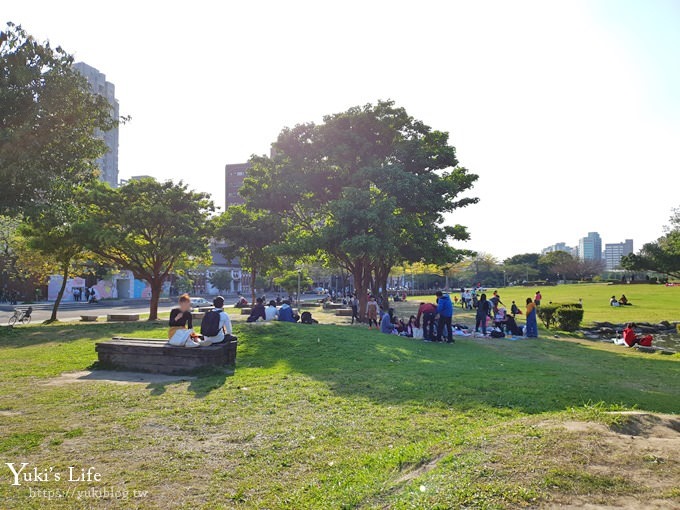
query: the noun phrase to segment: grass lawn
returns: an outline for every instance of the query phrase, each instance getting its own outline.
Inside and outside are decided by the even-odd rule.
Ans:
[[[95,362],[94,343],[116,334],[162,338],[166,328],[153,324],[60,324],[0,330],[0,454],[3,470],[0,498],[2,508],[291,508],[295,509],[382,508],[502,508],[631,503],[671,508],[680,505],[680,451],[675,422],[654,413],[680,414],[680,356],[646,355],[608,345],[574,340],[458,340],[454,346],[431,344],[381,334],[364,328],[333,325],[249,324],[238,322],[239,349],[236,370],[211,372],[189,380],[146,384],[123,384],[104,381],[67,382],[59,374],[86,369]],[[100,483],[28,482],[13,487],[4,462],[29,462],[31,467],[66,472],[68,466],[93,467],[103,475]],[[31,497],[30,489],[67,490],[72,487],[83,491],[90,487],[130,491],[127,498],[92,499],[69,492],[60,498]],[[650,437],[663,428],[666,439]],[[643,414],[628,415],[619,412],[633,409]],[[323,323],[333,316],[319,314]]]
[[[646,322],[657,323],[663,320],[680,322],[680,287],[666,287],[662,285],[647,285],[643,284],[627,285],[587,284],[572,284],[537,288],[531,287],[513,287],[489,289],[487,293],[489,298],[494,290],[498,290],[504,304],[509,309],[513,300],[524,310],[527,297],[533,298],[537,289],[542,291],[543,303],[576,303],[582,297],[585,312],[584,323],[601,322],[623,323],[628,322]],[[613,294],[619,299],[621,294],[625,294],[633,306],[611,307],[608,302]],[[435,296],[416,297],[409,298],[411,302],[433,301]],[[452,291],[451,298],[459,294]]]

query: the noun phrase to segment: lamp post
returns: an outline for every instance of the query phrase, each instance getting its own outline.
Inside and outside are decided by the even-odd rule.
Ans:
[[[300,306],[300,302],[301,282],[301,268],[299,268],[297,269],[298,275],[298,280],[297,299],[297,303],[298,309]]]

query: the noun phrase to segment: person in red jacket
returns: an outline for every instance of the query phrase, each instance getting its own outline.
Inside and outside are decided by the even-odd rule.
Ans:
[[[422,324],[424,340],[429,341],[434,340],[434,332],[435,318],[437,311],[437,306],[431,303],[421,303],[419,307],[416,319],[417,327],[420,327],[421,315],[423,319]]]
[[[643,337],[640,337],[636,334],[634,329],[636,325],[633,323],[629,323],[623,331],[623,339],[628,347],[632,347],[637,344],[642,346],[649,347],[652,345],[653,338],[650,334]]]

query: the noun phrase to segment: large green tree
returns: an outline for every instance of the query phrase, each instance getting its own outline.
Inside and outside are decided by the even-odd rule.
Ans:
[[[215,236],[225,241],[226,245],[221,251],[227,259],[238,259],[242,268],[250,273],[251,291],[253,304],[255,301],[255,286],[256,278],[277,265],[277,257],[274,246],[281,241],[283,234],[283,225],[281,217],[263,210],[253,209],[240,205],[227,208],[225,212],[216,219]]]
[[[88,248],[106,261],[123,269],[130,270],[136,278],[146,281],[151,286],[150,320],[156,320],[159,300],[164,282],[176,266],[180,265],[185,268],[203,261],[209,257],[209,245],[211,230],[209,217],[214,207],[207,194],[190,191],[184,183],[175,184],[169,181],[162,183],[149,178],[131,181],[118,189],[112,189],[104,185],[94,187],[90,196],[90,207],[87,220],[81,226],[80,235]]]
[[[636,271],[652,271],[664,274],[676,278],[680,278],[680,208],[674,209],[670,221],[670,225],[666,227],[666,233],[655,242],[646,243],[638,253],[629,255],[623,258],[622,265],[625,269]]]
[[[9,23],[0,40],[0,183],[0,214],[16,215],[30,208],[68,199],[73,188],[88,182],[97,174],[95,160],[108,149],[96,130],[106,131],[114,127],[119,119],[113,119],[111,106],[105,98],[92,93],[86,79],[72,67],[73,58],[60,47],[53,48],[49,42],[38,42],[19,26]]]
[[[288,226],[285,243],[293,253],[308,255],[323,252],[332,263],[351,273],[364,310],[367,290],[385,289],[390,268],[403,261],[450,263],[458,259],[461,253],[450,247],[450,241],[468,239],[465,227],[445,224],[445,214],[476,202],[476,198],[460,197],[471,188],[478,177],[458,165],[454,147],[450,145],[447,133],[432,129],[389,101],[381,101],[325,117],[322,124],[307,123],[283,130],[274,144],[274,158],[254,157],[242,193],[250,207],[266,210],[284,219]]]
[[[71,201],[64,201],[36,210],[25,220],[20,229],[27,241],[27,247],[39,253],[47,268],[51,268],[63,278],[56,298],[53,304],[51,316],[48,322],[56,321],[59,307],[67,285],[68,278],[76,271],[84,268],[88,258],[83,241],[77,234],[78,225],[84,220],[86,207],[80,199],[82,193],[78,193]]]

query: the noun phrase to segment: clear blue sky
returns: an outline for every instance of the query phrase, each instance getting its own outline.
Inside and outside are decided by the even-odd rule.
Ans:
[[[315,119],[354,105],[389,97],[435,128],[449,131],[462,164],[481,175],[474,192],[482,201],[449,219],[469,226],[473,237],[467,247],[503,257],[561,241],[573,244],[589,231],[598,230],[607,243],[634,237],[637,246],[659,236],[672,208],[680,204],[680,2],[668,0],[397,1],[183,2],[115,2],[106,5],[84,1],[36,1],[5,4],[2,14],[42,39],[47,38],[104,72],[116,86],[122,112],[134,118],[120,133],[120,176],[143,174],[188,181],[194,188],[213,193],[217,205],[223,205],[223,164],[244,161],[253,153],[266,153],[281,127]]]

